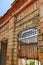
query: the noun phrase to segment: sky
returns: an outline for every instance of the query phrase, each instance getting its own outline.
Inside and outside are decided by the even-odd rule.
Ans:
[[[0,16],[3,16],[11,6],[11,3],[15,0],[0,0]]]

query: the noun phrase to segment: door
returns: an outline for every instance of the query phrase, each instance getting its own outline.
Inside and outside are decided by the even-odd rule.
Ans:
[[[7,41],[5,40],[6,41],[2,41],[1,44],[1,65],[6,65],[6,59],[7,47]]]

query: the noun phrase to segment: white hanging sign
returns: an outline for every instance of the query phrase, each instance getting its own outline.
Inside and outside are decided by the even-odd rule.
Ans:
[[[37,30],[33,29],[29,29],[31,30],[27,30],[21,33],[21,36],[20,34],[18,40],[25,43],[33,43],[37,42],[37,34],[38,36]]]

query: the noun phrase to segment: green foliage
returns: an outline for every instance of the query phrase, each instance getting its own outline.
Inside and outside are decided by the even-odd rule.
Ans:
[[[36,62],[32,61],[31,60],[30,65],[35,65],[35,63]]]

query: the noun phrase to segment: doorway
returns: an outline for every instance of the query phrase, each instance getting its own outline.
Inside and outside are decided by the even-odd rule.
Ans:
[[[1,65],[6,65],[6,60],[7,48],[7,42],[8,44],[7,40],[3,40],[5,41],[1,41]]]
[[[19,65],[41,65],[41,62],[38,60],[32,59],[20,58],[19,57],[18,64]]]

